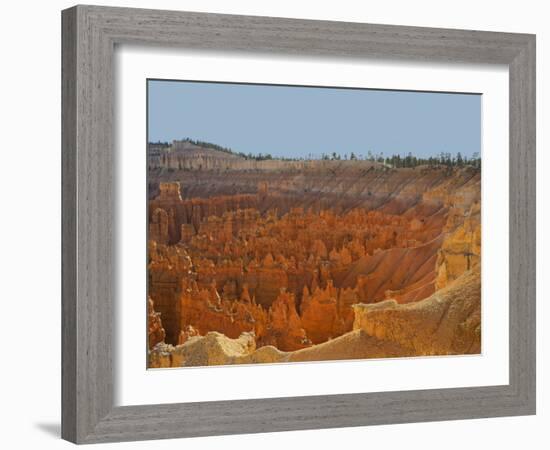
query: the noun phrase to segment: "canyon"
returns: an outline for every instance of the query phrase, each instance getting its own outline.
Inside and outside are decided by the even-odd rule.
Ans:
[[[441,165],[394,168],[374,161],[330,160],[251,160],[238,155],[189,144],[177,149],[164,150],[148,160],[148,363],[150,368],[208,365],[479,353],[481,349],[481,170],[473,166],[449,167]]]

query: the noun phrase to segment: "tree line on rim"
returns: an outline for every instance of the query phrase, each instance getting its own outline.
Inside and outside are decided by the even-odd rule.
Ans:
[[[342,160],[361,160],[381,163],[388,167],[395,168],[413,168],[419,166],[428,166],[433,167],[437,166],[456,167],[460,167],[469,166],[477,168],[481,168],[481,156],[476,152],[470,157],[464,155],[460,152],[453,154],[446,152],[440,152],[437,156],[423,157],[414,156],[410,151],[405,157],[398,154],[394,154],[390,156],[384,156],[384,153],[375,154],[370,151],[365,155],[353,152],[341,154],[337,152],[333,152],[330,154],[322,153],[320,157],[316,157],[310,153],[307,158],[301,157],[275,157],[268,153],[262,153],[256,154],[240,152],[209,142],[187,138],[182,140],[201,147],[207,148],[234,155],[250,160],[254,160],[258,161],[267,160],[299,161],[316,159],[341,161]],[[159,142],[154,144],[170,147],[169,142]]]

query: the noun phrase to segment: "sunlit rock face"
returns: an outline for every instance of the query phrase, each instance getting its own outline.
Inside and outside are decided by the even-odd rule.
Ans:
[[[441,289],[460,276],[460,275],[474,266],[480,264],[481,252],[481,221],[480,217],[481,213],[479,201],[471,206],[465,211],[461,210],[453,211],[453,215],[449,217],[446,236],[438,253],[436,288]]]
[[[480,332],[478,319],[481,239],[480,170],[472,168],[439,168],[391,169],[364,161],[306,161],[300,163],[250,166],[234,159],[224,167],[223,158],[212,157],[177,163],[171,171],[150,169],[148,217],[148,294],[154,305],[154,314],[149,314],[149,330],[155,330],[155,317],[162,318],[163,340],[159,332],[150,331],[150,367],[280,361],[332,359],[479,352]],[[415,310],[429,300],[440,306],[439,295],[455,292],[466,302],[457,307],[458,297],[450,303],[442,329],[434,330],[422,321],[433,306]],[[222,352],[216,356],[192,356],[207,342]],[[404,321],[410,329],[400,325],[402,336],[390,325],[393,320]],[[463,288],[465,275],[468,287],[477,279],[477,288]],[[434,322],[444,314],[440,309],[433,313]]]
[[[479,265],[477,263],[472,269],[465,272],[447,286],[426,299],[417,302],[401,305],[392,299],[370,305],[362,304],[354,305],[355,316],[354,329],[359,329],[380,340],[394,342],[418,355],[468,354],[481,352],[481,291]]]

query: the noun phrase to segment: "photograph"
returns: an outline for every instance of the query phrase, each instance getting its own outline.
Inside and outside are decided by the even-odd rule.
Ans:
[[[436,92],[149,79],[146,84],[147,108],[147,283],[147,368],[154,368],[482,354],[481,287],[481,95],[474,93]]]
[[[103,1],[98,4],[33,1],[3,3],[2,39],[5,68],[2,72],[3,152],[2,289],[5,317],[0,328],[6,348],[1,391],[4,449],[65,450],[74,445],[92,445],[93,450],[211,450],[337,449],[357,442],[379,450],[547,449],[550,419],[550,392],[544,370],[550,368],[549,332],[550,265],[543,260],[550,251],[549,175],[545,177],[550,110],[550,30],[544,2],[462,2],[455,7],[432,0],[375,2],[321,2],[226,0]]]

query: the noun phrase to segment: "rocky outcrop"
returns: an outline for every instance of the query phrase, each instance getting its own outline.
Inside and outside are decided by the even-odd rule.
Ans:
[[[178,294],[182,278],[187,276],[191,270],[192,264],[188,254],[182,247],[176,246],[167,246],[158,244],[154,241],[149,241],[148,252],[149,259],[148,268],[148,295],[153,299],[156,310],[162,314],[164,328],[166,332],[166,340],[171,343],[177,343],[181,329],[180,322],[180,304],[178,301]]]
[[[148,239],[153,242],[161,244],[168,244],[170,239],[169,232],[170,225],[173,227],[173,217],[170,217],[164,209],[160,208],[156,208],[151,215],[151,219],[149,223],[149,228]]]
[[[436,265],[437,267],[436,289],[441,289],[456,279],[463,273],[470,269],[475,265],[479,265],[481,256],[481,218],[480,203],[475,203],[465,212],[459,209],[454,209],[449,216],[448,223],[446,227],[448,231],[439,251]]]
[[[354,329],[326,342],[295,351],[284,351],[272,345],[257,347],[253,333],[243,333],[235,340],[217,332],[210,332],[203,336],[190,337],[183,345],[173,346],[160,343],[148,353],[150,368],[244,364],[378,358],[385,357],[425,356],[481,353],[481,316],[479,270],[477,266],[465,273],[446,288],[422,301],[401,306],[394,300],[387,300],[374,304],[357,304],[352,307],[355,314]]]
[[[149,354],[149,368],[200,366],[265,363],[321,361],[326,360],[342,360],[412,356],[412,352],[395,343],[382,341],[368,335],[360,330],[356,330],[324,343],[300,350],[289,352],[282,351],[273,346],[266,346],[255,349],[253,336],[244,333],[237,339],[231,339],[220,333],[212,332],[203,337],[192,338],[183,345],[174,346],[163,344],[157,345]]]
[[[197,329],[190,325],[188,325],[181,331],[180,332],[178,339],[178,345],[184,344],[186,342],[192,337],[198,336],[200,335]]]
[[[148,348],[150,349],[156,346],[159,342],[164,342],[165,336],[165,332],[160,318],[160,314],[154,310],[154,305],[152,300],[148,298],[147,306],[147,310],[148,342]]]
[[[200,288],[196,281],[190,281],[184,277],[177,299],[178,307],[173,314],[178,316],[180,331],[192,326],[201,336],[212,330],[219,331],[231,338],[237,338],[242,332],[251,332],[263,339],[267,334],[268,313],[251,299],[245,286],[240,299],[233,299],[223,298],[218,291],[214,282],[206,288]]]
[[[345,298],[345,295],[340,296],[340,291],[333,285],[333,281],[329,280],[325,289],[318,287],[310,294],[306,286],[302,297],[301,308],[301,313],[302,323],[308,337],[313,343],[318,344],[338,336],[349,330],[345,322],[346,307],[357,301],[357,297],[352,290],[351,300],[348,305],[342,305],[340,301],[340,297]]]
[[[481,352],[481,283],[479,265],[463,274],[447,287],[438,291],[426,299],[413,303],[401,305],[392,299],[371,305],[357,304],[353,306],[355,313],[354,329],[363,331],[367,334],[383,341],[394,342],[409,350],[415,355],[471,354]]]
[[[288,292],[283,288],[269,310],[269,316],[266,337],[263,344],[270,344],[284,351],[291,351],[309,346],[311,343],[306,336],[306,333],[302,326],[302,321],[296,310],[296,305],[294,295]]]
[[[180,189],[180,182],[167,182],[165,183],[160,183],[159,190],[159,194],[157,197],[157,202],[170,204],[176,202],[180,202],[182,201]]]

